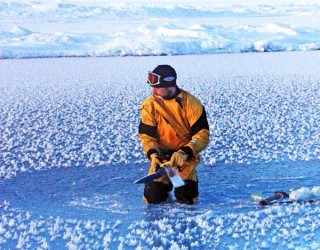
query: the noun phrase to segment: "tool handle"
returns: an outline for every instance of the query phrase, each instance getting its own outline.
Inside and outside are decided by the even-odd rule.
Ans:
[[[258,203],[261,205],[266,205],[271,201],[283,198],[284,197],[288,197],[289,195],[284,192],[276,192],[275,195],[265,199],[263,199]]]

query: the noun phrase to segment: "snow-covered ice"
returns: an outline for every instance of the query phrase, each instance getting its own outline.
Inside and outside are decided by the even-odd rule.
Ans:
[[[315,0],[301,1],[292,0],[280,1],[188,1],[154,1],[150,2],[132,1],[79,1],[16,1],[0,0],[0,58],[58,57],[65,56],[121,56],[201,54],[240,52],[293,51],[320,50],[320,33],[320,2]]]
[[[272,196],[275,191],[299,190],[301,186],[317,192],[319,176],[318,168],[320,155],[319,140],[320,74],[318,70],[320,52],[299,52],[228,54],[158,57],[59,58],[0,61],[0,78],[1,86],[0,99],[1,131],[0,183],[1,195],[0,248],[47,249],[151,249],[212,249],[301,248],[316,249],[320,246],[319,204],[293,204],[261,208],[250,196],[254,194],[264,197]],[[203,161],[198,170],[200,183],[200,202],[192,207],[176,204],[173,196],[167,204],[148,206],[142,202],[143,186],[132,183],[147,173],[148,164],[142,153],[137,135],[140,102],[151,92],[146,82],[146,72],[161,63],[169,63],[177,69],[179,86],[197,95],[206,107],[211,130],[210,143],[202,155]]]
[[[317,0],[256,1],[190,0],[152,1],[79,1],[75,0],[39,1],[0,0],[0,114],[0,249],[320,249],[319,202],[283,204],[261,207],[251,197],[267,198],[277,191],[288,192],[293,200],[319,199],[320,125],[320,61],[319,42],[320,4]],[[145,205],[142,200],[143,186],[132,183],[147,173],[148,163],[142,153],[137,133],[139,118],[139,103],[150,94],[150,87],[146,83],[146,73],[159,64],[170,64],[178,71],[178,85],[199,97],[206,108],[211,129],[210,143],[202,154],[202,161],[198,168],[200,196],[198,204],[191,206],[177,204],[173,195],[166,203],[159,205]],[[237,53],[242,52],[264,52],[285,51],[280,53]],[[176,56],[153,56],[149,55],[180,55]]]

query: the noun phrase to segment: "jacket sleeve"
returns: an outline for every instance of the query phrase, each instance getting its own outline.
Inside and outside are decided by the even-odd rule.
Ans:
[[[180,149],[187,154],[189,158],[193,157],[199,154],[199,152],[207,146],[209,142],[209,138],[210,132],[205,109],[199,100],[195,97],[191,96],[188,101],[186,111],[187,109],[187,116],[189,124],[191,129],[191,133],[192,139],[184,146]]]
[[[139,126],[139,136],[142,146],[144,152],[147,158],[150,158],[151,153],[156,153],[160,154],[160,147],[158,142],[157,123],[155,117],[155,111],[152,105],[145,103],[145,102],[141,104],[140,109],[140,114],[141,118]]]

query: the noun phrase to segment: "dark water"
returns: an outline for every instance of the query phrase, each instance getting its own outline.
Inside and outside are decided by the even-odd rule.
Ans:
[[[133,184],[134,180],[146,174],[146,165],[132,165],[128,166],[118,165],[109,166],[93,168],[64,168],[18,174],[15,178],[1,181],[1,200],[7,200],[14,207],[37,213],[44,216],[61,216],[67,218],[104,219],[102,218],[120,219],[124,214],[129,215],[135,220],[142,217],[143,213],[147,206],[142,200],[143,184]],[[312,187],[318,185],[320,176],[318,169],[320,164],[317,160],[308,162],[272,163],[266,163],[247,165],[240,165],[232,164],[228,165],[208,166],[199,165],[198,170],[200,195],[198,204],[192,206],[194,210],[212,209],[218,213],[228,213],[236,209],[247,209],[252,210],[259,209],[250,195],[258,194],[265,198],[272,195],[276,191],[283,191],[287,192],[291,189],[297,189],[301,187]],[[175,199],[172,195],[166,205],[175,205]]]

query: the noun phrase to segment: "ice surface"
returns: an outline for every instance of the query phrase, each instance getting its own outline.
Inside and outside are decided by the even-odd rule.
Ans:
[[[294,51],[319,50],[320,46],[319,38],[320,8],[319,1],[240,1],[198,1],[177,3],[173,1],[167,2],[161,1],[140,3],[135,1],[126,3],[111,1],[8,1],[0,0],[0,58],[60,57],[65,56],[121,56],[201,54],[244,52]]]
[[[272,248],[282,248],[291,243],[291,248],[302,247],[310,248],[319,243],[319,204],[294,204],[265,207],[259,207],[256,202],[250,199],[250,194],[261,191],[264,197],[272,195],[274,190],[286,190],[290,187],[296,188],[303,184],[311,187],[318,182],[319,174],[313,175],[318,166],[318,161],[280,164],[272,163],[245,165],[233,164],[226,166],[222,164],[215,167],[202,165],[198,168],[200,183],[200,202],[193,206],[178,205],[173,199],[164,204],[148,206],[142,202],[142,186],[133,185],[132,182],[141,171],[134,170],[144,168],[144,164],[135,164],[125,167],[129,170],[124,177],[114,170],[123,166],[111,166],[88,168],[71,167],[66,169],[54,169],[20,174],[4,182],[0,188],[7,201],[2,201],[1,210],[0,239],[4,248],[14,248],[18,243],[24,248],[33,249],[46,243],[53,248],[74,248],[99,249],[103,247],[114,249],[121,246],[125,249],[141,247],[143,249],[157,248],[172,249],[193,248],[197,249],[230,248],[237,242],[238,248],[258,248],[267,245]],[[277,173],[262,180],[256,178],[271,170]]]
[[[0,60],[0,67],[0,249],[50,249],[154,249],[220,249],[295,248],[317,249],[320,245],[319,203],[279,205],[260,208],[250,195],[258,194],[265,198],[273,195],[275,191],[299,190],[302,186],[318,193],[319,180],[320,136],[319,124],[320,76],[318,68],[320,57],[319,51],[308,52],[233,54],[161,57],[69,58],[14,60]],[[147,71],[162,63],[169,63],[177,69],[179,85],[199,97],[205,105],[211,130],[210,144],[202,154],[203,161],[198,169],[200,194],[199,203],[193,206],[178,205],[173,197],[163,205],[147,205],[142,202],[143,185],[133,185],[133,181],[147,174],[148,164],[142,153],[137,134],[139,119],[139,104],[151,92],[146,82]]]

